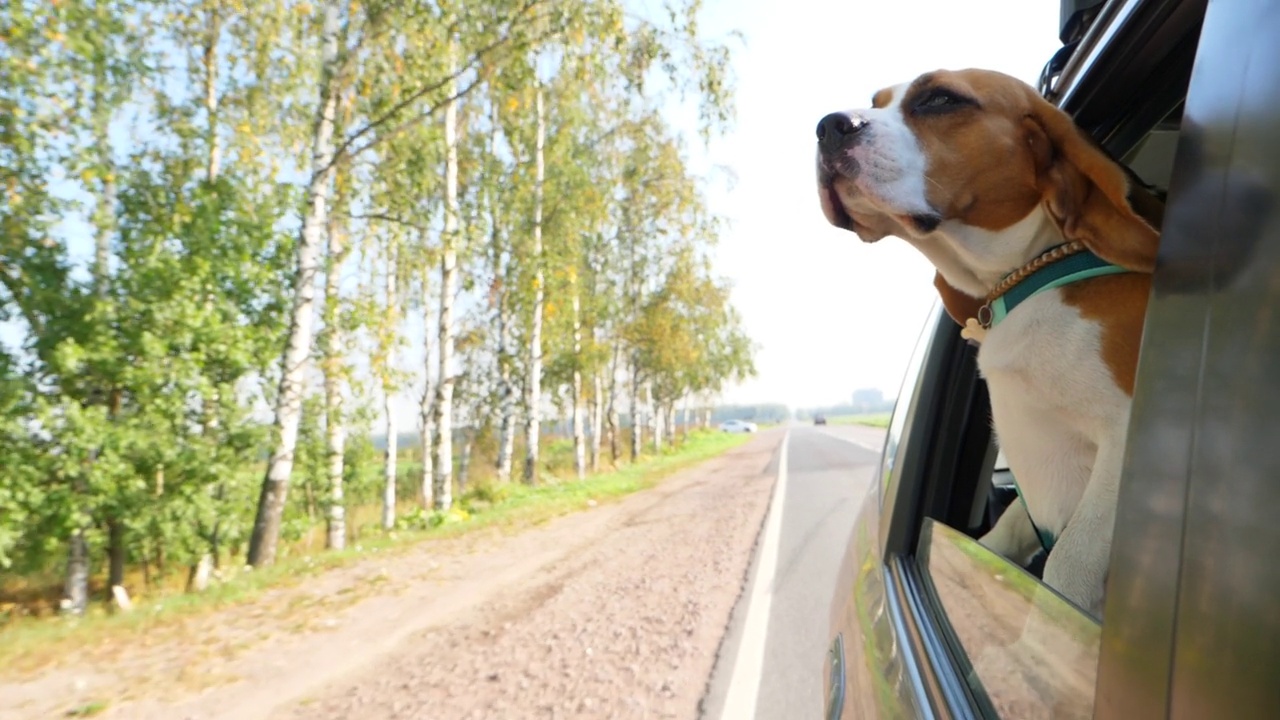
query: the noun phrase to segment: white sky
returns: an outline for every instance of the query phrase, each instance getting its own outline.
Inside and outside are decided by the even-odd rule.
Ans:
[[[718,270],[735,282],[733,299],[743,316],[747,332],[762,346],[757,355],[758,378],[725,392],[724,402],[780,402],[799,407],[847,402],[855,388],[876,387],[895,397],[910,351],[934,298],[932,266],[904,242],[891,238],[866,246],[854,234],[831,227],[821,213],[816,192],[814,164],[815,127],[821,116],[836,110],[868,106],[873,92],[938,68],[982,67],[1002,71],[1032,83],[1060,44],[1057,38],[1059,3],[1055,0],[786,0],[709,0],[703,15],[704,33],[714,36],[735,28],[746,34],[747,46],[734,52],[738,118],[733,131],[710,146],[709,161],[734,168],[739,181],[730,191],[720,185],[712,195],[712,209],[733,221],[717,252]]]
[[[904,242],[889,238],[870,246],[825,222],[816,199],[813,127],[829,111],[867,106],[874,91],[937,68],[983,67],[1000,70],[1032,83],[1057,48],[1058,1],[1054,0],[785,0],[708,0],[700,19],[704,34],[715,38],[737,29],[746,35],[746,47],[735,44],[733,63],[738,111],[735,126],[704,153],[687,112],[673,111],[673,121],[688,120],[689,147],[705,175],[708,163],[732,168],[738,179],[731,189],[720,183],[710,191],[711,209],[732,222],[716,253],[718,271],[734,282],[733,298],[758,349],[758,377],[724,393],[726,403],[782,402],[794,408],[847,402],[856,388],[876,387],[895,397],[915,338],[934,299],[931,266]],[[397,394],[397,416],[402,428],[415,426],[417,389],[407,388]],[[0,324],[0,342],[19,342],[13,323]],[[421,324],[411,322],[405,331],[411,343],[421,345]],[[420,350],[400,364],[413,369],[421,365]]]

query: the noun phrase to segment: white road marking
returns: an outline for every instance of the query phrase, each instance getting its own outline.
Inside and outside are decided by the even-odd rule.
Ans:
[[[783,508],[786,494],[788,448],[790,431],[783,438],[779,456],[778,473],[762,538],[759,563],[752,587],[740,643],[721,715],[721,720],[750,720],[755,718],[759,688],[762,680],[763,662],[775,583]]]
[[[833,435],[828,436],[864,449],[878,453],[883,452],[883,444],[878,445],[874,445],[860,441],[854,440]]]
[[[852,439],[848,437],[843,436],[835,431],[824,428],[820,431],[828,437],[848,443],[880,454],[884,448],[884,440],[882,438],[874,444],[859,440]]]

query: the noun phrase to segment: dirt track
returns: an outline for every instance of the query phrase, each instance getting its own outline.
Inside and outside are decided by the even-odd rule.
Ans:
[[[124,662],[85,662],[13,684],[0,674],[0,719],[48,717],[92,701],[106,701],[108,718],[308,718],[495,718],[694,718],[734,603],[738,597],[774,480],[773,456],[783,432],[770,431],[719,458],[672,476],[657,488],[514,535],[496,535],[427,543],[394,558],[372,559],[198,622],[169,637],[156,638]],[[331,599],[363,594],[373,583],[377,592],[345,608]],[[212,646],[226,652],[194,652]]]

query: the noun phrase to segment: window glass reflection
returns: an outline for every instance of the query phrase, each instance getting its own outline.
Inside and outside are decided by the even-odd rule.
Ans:
[[[926,518],[918,557],[960,651],[959,661],[976,696],[1002,717],[1023,720],[1092,718],[1100,632],[1099,624],[1020,568],[960,532]]]

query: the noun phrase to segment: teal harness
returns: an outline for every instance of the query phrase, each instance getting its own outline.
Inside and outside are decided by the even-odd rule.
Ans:
[[[1105,261],[1087,250],[1081,249],[1063,258],[1043,266],[997,297],[990,300],[980,309],[977,318],[984,328],[990,329],[1000,323],[1015,307],[1038,294],[1056,288],[1100,276],[1133,272]],[[1044,550],[1048,553],[1056,543],[1056,537],[1049,531],[1041,528],[1036,524],[1015,476],[1013,476],[1014,486]],[[1058,246],[1049,250],[1046,254],[1058,251],[1065,246]]]

